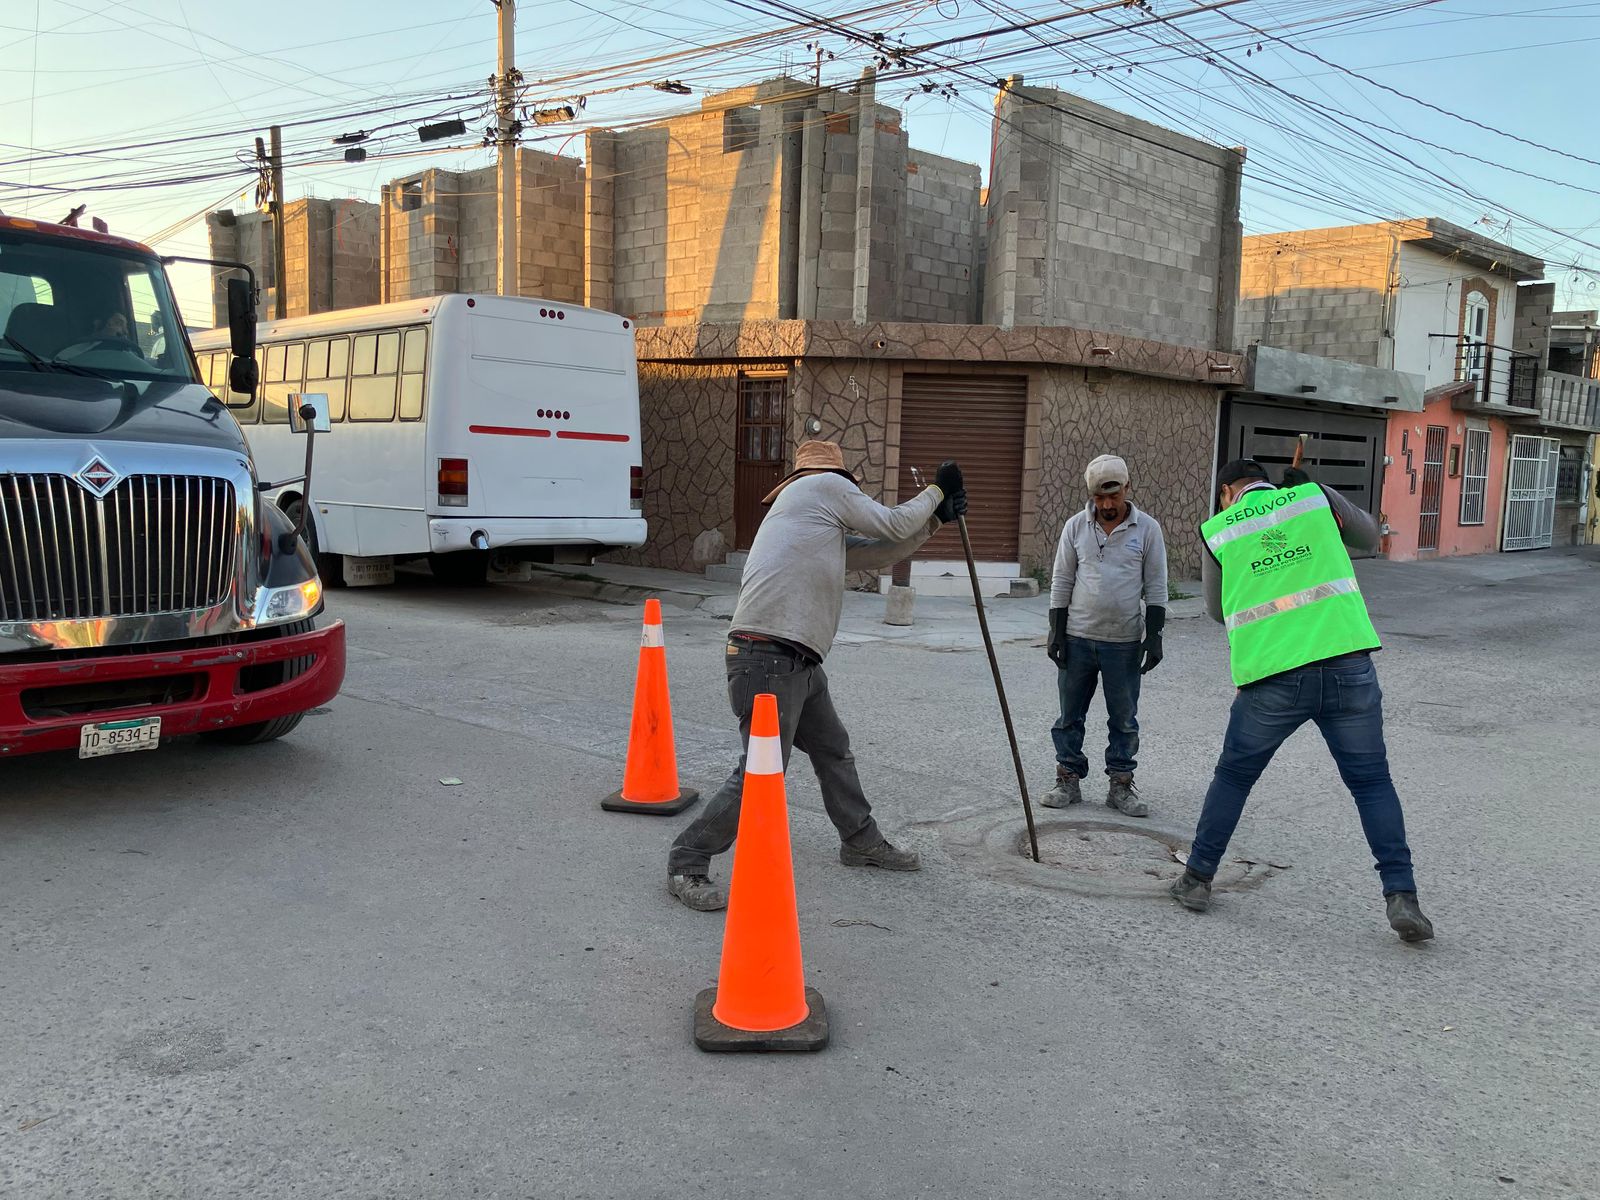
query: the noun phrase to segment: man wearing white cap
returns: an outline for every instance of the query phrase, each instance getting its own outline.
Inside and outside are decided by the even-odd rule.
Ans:
[[[1106,804],[1130,816],[1145,817],[1150,809],[1133,784],[1139,741],[1137,710],[1141,677],[1162,662],[1162,634],[1168,598],[1166,549],[1160,524],[1128,502],[1129,471],[1122,457],[1101,454],[1084,471],[1090,502],[1066,521],[1058,545],[1052,578],[1048,656],[1057,664],[1061,714],[1052,731],[1057,761],[1056,785],[1041,802],[1058,808],[1082,802],[1081,783],[1089,768],[1083,749],[1087,711],[1099,683],[1104,685],[1109,737],[1105,760],[1109,783]]]

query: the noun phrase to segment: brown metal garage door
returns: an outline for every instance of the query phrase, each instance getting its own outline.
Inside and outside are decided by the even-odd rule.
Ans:
[[[963,471],[969,496],[968,526],[976,559],[1011,563],[1018,560],[1028,380],[1026,375],[907,374],[903,377],[901,410],[899,496],[908,499],[918,491],[910,470],[918,467],[926,483],[931,483],[937,466],[946,459],[957,459]],[[928,541],[916,557],[923,559],[961,559],[963,554],[958,531],[951,526]]]

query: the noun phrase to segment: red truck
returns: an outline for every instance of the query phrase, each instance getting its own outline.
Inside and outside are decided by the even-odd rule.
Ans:
[[[194,733],[220,743],[249,744],[280,738],[339,691],[345,668],[344,628],[338,621],[319,625],[323,587],[302,536],[277,506],[267,503],[242,431],[226,406],[202,385],[162,260],[147,246],[102,232],[0,215],[0,760],[34,752],[75,749],[81,758],[153,749],[172,737]],[[218,264],[249,276],[228,279],[233,389],[247,403],[256,389],[254,277],[243,264]],[[324,410],[308,396],[296,413],[310,448]]]

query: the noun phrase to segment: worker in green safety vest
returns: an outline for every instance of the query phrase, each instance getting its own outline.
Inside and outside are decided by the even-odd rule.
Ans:
[[[1370,652],[1381,647],[1355,577],[1347,547],[1370,552],[1378,547],[1376,521],[1334,490],[1318,486],[1298,467],[1285,471],[1282,488],[1273,487],[1263,466],[1251,459],[1228,462],[1219,473],[1219,512],[1200,527],[1207,551],[1201,567],[1208,611],[1227,628],[1233,679],[1238,688],[1225,739],[1182,876],[1172,885],[1171,894],[1190,911],[1204,911],[1210,906],[1211,884],[1252,789],[1281,744],[1307,721],[1315,722],[1352,794],[1382,882],[1389,923],[1405,942],[1432,939],[1434,929],[1418,904],[1401,805],[1391,779],[1383,734],[1382,697]]]

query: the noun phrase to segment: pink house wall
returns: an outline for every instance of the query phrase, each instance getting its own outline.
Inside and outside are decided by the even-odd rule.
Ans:
[[[1510,431],[1504,421],[1472,417],[1473,427],[1490,429],[1490,442],[1484,525],[1466,526],[1459,525],[1462,477],[1449,475],[1451,448],[1457,448],[1464,467],[1467,415],[1453,409],[1448,395],[1428,401],[1423,413],[1392,413],[1388,424],[1386,452],[1393,462],[1385,471],[1382,495],[1382,518],[1392,530],[1383,540],[1383,553],[1390,559],[1408,562],[1433,551],[1418,551],[1424,450],[1427,426],[1436,425],[1447,428],[1446,460],[1441,507],[1438,555],[1463,555],[1498,551]],[[1409,448],[1417,486],[1414,492],[1402,444]]]

